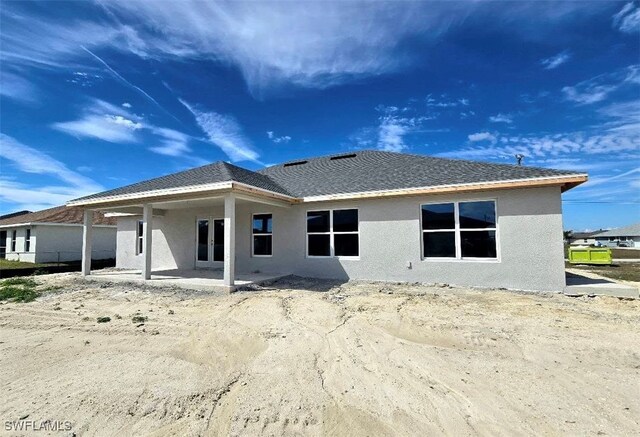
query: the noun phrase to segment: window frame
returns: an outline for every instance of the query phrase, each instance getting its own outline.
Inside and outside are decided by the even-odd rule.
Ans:
[[[144,248],[144,234],[143,236],[144,230],[144,225],[143,220],[137,220],[136,223],[136,244],[135,248],[136,252],[136,256],[141,255],[143,254]]]
[[[25,232],[25,236],[24,251],[27,253],[29,253],[31,248],[31,235],[32,233],[31,228],[27,228]]]
[[[500,237],[499,226],[499,211],[497,198],[480,198],[476,199],[470,198],[455,200],[446,200],[426,202],[420,202],[419,207],[420,251],[420,260],[428,262],[474,262],[497,263],[501,263]],[[495,226],[490,228],[461,228],[460,223],[460,203],[487,202],[490,201],[494,203],[495,222]],[[481,257],[462,257],[462,232],[468,232],[471,231],[495,231],[496,253],[496,257],[489,258]],[[423,229],[422,207],[426,205],[435,205],[438,204],[454,204],[454,229]],[[455,238],[455,257],[429,257],[425,256],[424,237],[424,232],[454,232]]]
[[[305,257],[312,259],[328,259],[332,258],[348,260],[359,260],[361,252],[360,235],[360,209],[357,207],[343,207],[339,208],[331,208],[309,209],[305,211]],[[334,220],[333,215],[334,211],[342,211],[345,210],[356,210],[358,215],[357,224],[358,231],[333,231],[333,225]],[[354,234],[358,236],[358,256],[340,255],[335,255],[335,249],[334,238],[336,234],[340,235],[347,234]],[[329,213],[329,232],[308,232],[307,223],[308,213],[318,212],[322,212],[327,210]],[[329,235],[330,255],[309,255],[309,235]]]
[[[10,248],[11,249],[10,252],[17,252],[17,230],[15,229],[11,231]]]
[[[273,239],[274,231],[274,224],[275,226],[274,214],[271,212],[257,212],[251,214],[251,220],[250,224],[251,234],[251,256],[258,258],[269,258],[273,257],[274,247],[274,237]],[[272,223],[272,229],[270,233],[255,233],[253,224],[254,222],[254,217],[257,215],[270,215]],[[255,254],[255,250],[254,239],[257,236],[271,236],[271,254],[265,255]]]

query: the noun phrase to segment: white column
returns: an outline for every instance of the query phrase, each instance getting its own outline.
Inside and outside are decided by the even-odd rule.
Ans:
[[[224,197],[224,210],[225,214],[224,219],[224,284],[230,291],[233,291],[235,278],[235,208],[236,200],[234,194],[230,193]]]
[[[92,225],[93,219],[93,210],[84,209],[83,233],[82,256],[82,260],[81,271],[83,276],[87,276],[90,275],[91,266],[92,244],[92,237],[93,229]]]
[[[152,240],[153,218],[153,208],[152,204],[143,204],[143,254],[144,258],[143,260],[142,275],[145,280],[151,279],[152,255]]]

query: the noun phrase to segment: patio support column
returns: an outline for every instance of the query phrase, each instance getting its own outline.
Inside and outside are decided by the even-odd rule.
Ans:
[[[230,290],[228,291],[233,291],[235,279],[235,213],[236,199],[234,193],[230,193],[224,196],[224,276],[224,286]]]
[[[151,279],[152,255],[152,240],[153,218],[153,208],[152,204],[143,204],[143,257],[144,255],[142,270],[143,279],[147,280]]]
[[[92,246],[93,220],[93,210],[84,209],[83,228],[82,253],[82,259],[81,272],[84,277],[90,275],[91,265]]]

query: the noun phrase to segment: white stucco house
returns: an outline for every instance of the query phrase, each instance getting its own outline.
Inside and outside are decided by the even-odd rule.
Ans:
[[[152,280],[163,271],[183,272],[193,278],[206,269],[220,270],[220,285],[233,291],[238,275],[260,272],[323,278],[405,281],[519,289],[563,291],[565,285],[561,193],[587,180],[584,173],[376,151],[358,151],[353,153],[288,162],[253,171],[223,162],[219,162],[77,199],[68,205],[85,209],[84,253],[91,251],[91,215],[96,211],[117,215],[117,267],[139,271],[142,278]],[[83,273],[89,275],[89,266],[84,262]]]
[[[603,246],[616,247],[620,246],[625,247],[640,248],[640,222],[631,225],[598,233],[594,237],[597,243],[598,244]]]
[[[74,207],[59,206],[49,209],[8,217],[0,220],[0,258],[36,263],[80,261],[82,257],[82,244],[84,211],[80,208]],[[115,257],[116,251],[116,219],[106,217],[101,213],[96,213],[93,219],[92,225],[95,229],[92,255],[92,259],[110,259]]]

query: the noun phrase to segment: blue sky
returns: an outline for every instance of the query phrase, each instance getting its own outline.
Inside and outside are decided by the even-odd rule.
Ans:
[[[592,229],[625,225],[640,220],[640,7],[638,2],[370,2],[234,3],[106,1],[89,2],[2,2],[0,42],[0,158],[0,212],[46,208],[79,196],[223,159],[251,169],[295,158],[370,148],[449,157],[512,163],[517,152],[525,155],[525,165],[587,171],[591,181],[563,195],[565,228]]]

